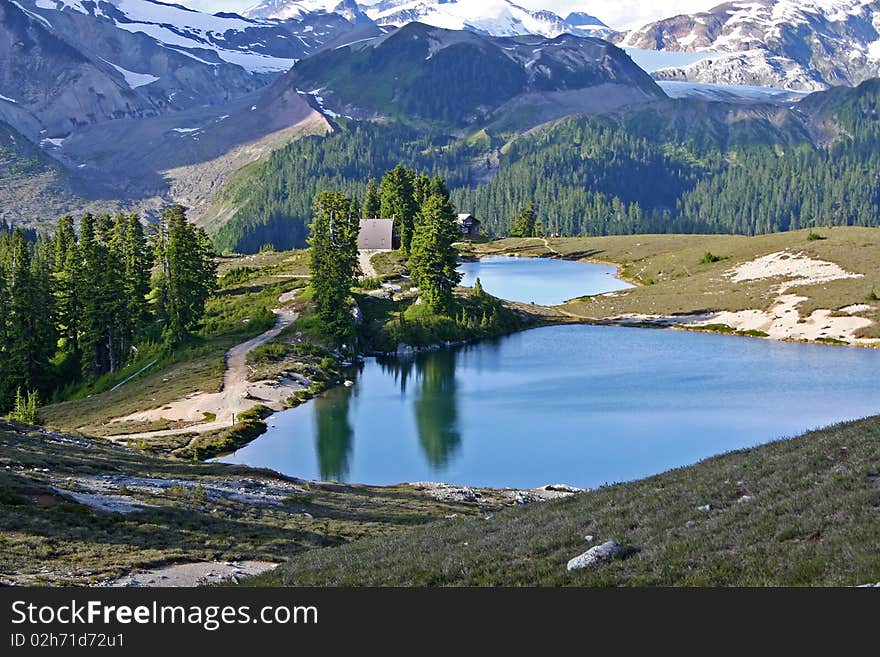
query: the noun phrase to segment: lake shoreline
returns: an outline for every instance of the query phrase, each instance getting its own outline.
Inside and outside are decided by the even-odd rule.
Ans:
[[[605,481],[627,481],[762,440],[793,435],[814,427],[876,414],[876,382],[870,382],[865,370],[877,367],[876,356],[869,352],[810,349],[810,345],[728,340],[679,331],[642,331],[625,327],[594,326],[578,324],[521,332],[495,342],[429,352],[411,358],[368,358],[349,389],[334,388],[309,407],[273,418],[273,430],[225,462],[277,469],[292,476],[384,485],[402,481],[437,481],[460,485],[529,488],[554,480],[581,487],[594,487]],[[620,411],[634,395],[645,402],[639,414]],[[503,465],[492,460],[499,441],[505,445]],[[640,445],[637,459],[614,445]],[[732,408],[751,409],[749,419],[733,412]],[[774,365],[756,375],[767,361]],[[684,392],[687,402],[673,401]],[[700,381],[698,396],[691,382]],[[768,420],[774,408],[785,408]],[[711,372],[699,363],[713,363]]]
[[[792,286],[781,284],[778,297],[769,302],[769,307],[732,312],[724,310],[706,310],[667,314],[654,314],[645,312],[616,314],[610,313],[605,316],[593,316],[572,312],[571,305],[588,303],[598,298],[612,299],[626,292],[613,292],[575,297],[555,306],[536,306],[560,313],[574,322],[592,325],[681,330],[747,337],[800,344],[814,344],[826,346],[847,346],[872,349],[880,347],[880,339],[859,337],[857,333],[874,325],[871,320],[859,317],[855,314],[874,307],[866,304],[847,306],[843,311],[853,308],[848,317],[839,316],[840,310],[830,309],[815,310],[808,316],[799,318],[796,323],[778,321],[784,313],[798,312],[798,304],[810,301],[808,297],[783,294]],[[653,288],[654,281],[647,283],[625,273],[626,265],[609,260],[583,255],[584,251],[565,254],[552,247],[547,238],[523,238],[534,242],[533,244],[496,248],[502,240],[478,245],[485,251],[467,253],[467,258],[479,260],[487,257],[531,258],[577,262],[615,267],[615,277],[643,291]],[[560,323],[546,310],[544,314],[549,323]],[[810,264],[834,265],[829,263],[806,260],[804,267],[809,268]],[[841,278],[857,278],[861,276],[842,272]]]

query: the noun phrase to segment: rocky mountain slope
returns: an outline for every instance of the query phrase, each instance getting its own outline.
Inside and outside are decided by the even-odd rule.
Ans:
[[[445,30],[418,23],[412,23],[387,35],[320,52],[298,64],[275,85],[309,94],[327,115],[360,118],[391,116],[405,120],[425,120],[447,124],[469,124],[485,119],[501,106],[524,94],[567,92],[591,90],[598,94],[617,97],[617,106],[664,97],[658,86],[619,49],[607,42],[594,38],[565,35],[554,38],[527,36],[493,38],[466,31]]]
[[[0,0],[0,117],[33,140],[64,138],[82,126],[125,118],[145,118],[206,105],[218,105],[264,87],[293,63],[355,26],[339,14],[311,14],[285,22],[248,19],[228,14],[211,15],[149,0],[123,0],[88,2],[77,0]]]
[[[707,12],[677,16],[653,23],[616,39],[621,45],[656,50],[714,53],[706,59],[683,68],[661,71],[654,75],[660,79],[766,86],[805,91],[813,91],[843,84],[853,85],[880,75],[880,2],[872,0],[750,0],[723,3]]]

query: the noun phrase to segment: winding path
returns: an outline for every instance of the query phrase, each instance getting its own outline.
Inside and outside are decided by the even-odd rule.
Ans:
[[[379,278],[379,276],[371,261],[373,256],[386,251],[380,250],[359,250],[359,265],[364,277],[373,278]]]
[[[272,340],[296,320],[298,314],[291,310],[275,309],[276,323],[274,327],[260,335],[230,349],[226,354],[226,369],[221,391],[216,393],[196,393],[158,408],[139,412],[113,420],[112,423],[131,422],[156,422],[164,420],[191,423],[186,426],[173,429],[136,433],[109,435],[108,440],[120,441],[155,438],[193,433],[203,433],[232,426],[236,416],[259,403],[278,409],[293,392],[290,386],[270,386],[264,382],[252,383],[247,380],[250,372],[247,362],[247,355],[256,348]],[[216,419],[210,422],[204,422],[205,413],[215,415]],[[297,383],[291,382],[298,390],[301,386]]]

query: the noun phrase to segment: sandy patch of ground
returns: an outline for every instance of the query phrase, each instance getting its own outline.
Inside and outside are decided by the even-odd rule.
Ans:
[[[725,324],[739,331],[761,331],[768,334],[771,339],[784,340],[788,339],[812,341],[830,339],[856,344],[863,341],[855,337],[856,332],[873,324],[871,320],[850,315],[844,316],[834,316],[831,310],[816,310],[810,316],[802,317],[798,310],[798,305],[809,299],[796,295],[786,294],[778,297],[772,307],[766,311],[750,310],[738,312],[721,312],[714,315],[711,320],[691,324],[697,326],[713,323]]]
[[[254,561],[240,561],[236,562],[200,562],[169,565],[130,574],[103,584],[108,587],[191,587],[215,584],[236,584],[243,580],[269,571],[277,567],[277,563]]]
[[[226,369],[222,390],[217,393],[197,393],[171,403],[163,407],[139,412],[112,420],[113,423],[128,422],[153,422],[165,420],[183,423],[187,425],[174,429],[134,434],[120,434],[107,437],[115,441],[207,432],[228,427],[234,424],[235,417],[258,404],[262,404],[277,410],[283,410],[286,401],[296,391],[307,387],[302,381],[291,379],[251,382],[247,380],[251,371],[246,361],[248,353],[275,338],[288,326],[295,321],[297,314],[290,310],[275,310],[277,321],[272,329],[229,350],[226,355]],[[206,412],[217,417],[211,422],[204,422]]]
[[[373,278],[379,278],[378,274],[371,261],[373,256],[388,251],[382,250],[359,250],[359,265],[364,277]]]
[[[769,339],[807,341],[835,340],[848,344],[862,346],[877,346],[880,340],[855,337],[859,331],[872,325],[873,321],[856,315],[875,309],[867,304],[857,304],[846,307],[837,312],[827,309],[816,310],[810,316],[801,316],[798,306],[809,298],[786,293],[791,287],[820,284],[841,279],[864,278],[862,274],[851,273],[832,262],[813,259],[801,253],[778,252],[741,264],[724,274],[734,283],[771,279],[783,279],[773,292],[777,295],[768,310],[752,309],[736,312],[726,311],[674,316],[626,315],[610,318],[613,323],[665,327],[685,326],[697,328],[713,325],[725,325],[736,331],[765,333]]]
[[[776,278],[789,279],[780,286],[779,292],[782,293],[795,286],[819,284],[836,280],[852,278],[863,278],[865,275],[848,272],[835,263],[813,259],[802,253],[794,254],[783,251],[767,255],[742,264],[727,272],[726,276],[735,283]]]

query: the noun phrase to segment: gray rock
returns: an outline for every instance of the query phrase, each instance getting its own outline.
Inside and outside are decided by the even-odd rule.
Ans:
[[[703,511],[711,511],[713,508],[712,504],[708,503],[710,504],[705,504],[697,507],[698,510]]]
[[[623,558],[627,553],[626,549],[615,540],[611,540],[592,548],[580,555],[570,560],[567,565],[567,571],[580,570],[595,567],[603,563],[616,559]]]

